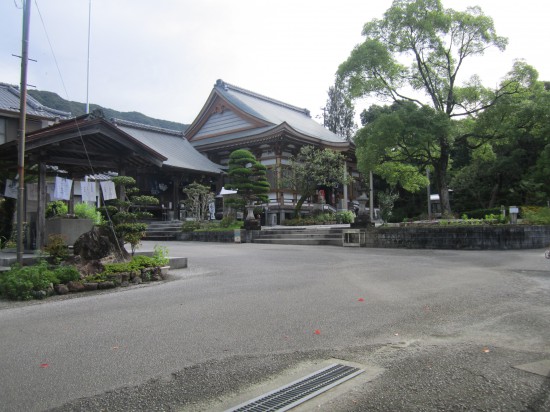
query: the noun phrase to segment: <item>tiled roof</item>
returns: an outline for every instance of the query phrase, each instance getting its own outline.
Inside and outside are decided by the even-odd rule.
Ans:
[[[118,119],[112,119],[113,123],[120,129],[139,141],[167,158],[163,165],[195,171],[218,174],[222,172],[221,166],[214,163],[200,153],[183,137],[183,133],[179,131],[171,130]]]
[[[0,83],[0,110],[18,113],[20,108],[20,92],[18,87],[4,83]],[[54,109],[44,106],[31,96],[27,94],[27,100],[26,115],[44,118],[49,118],[53,119],[58,118],[62,119],[71,117],[71,113]]]
[[[237,107],[250,115],[275,125],[281,124],[285,122],[292,128],[301,133],[320,140],[332,143],[344,143],[346,140],[333,133],[311,118],[309,110],[291,105],[262,95],[227,83],[222,80],[218,80],[214,86],[216,91],[225,99]]]

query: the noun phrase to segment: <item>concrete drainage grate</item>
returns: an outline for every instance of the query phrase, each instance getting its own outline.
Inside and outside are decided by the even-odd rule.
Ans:
[[[251,400],[226,411],[231,412],[250,411],[254,412],[275,411],[286,411],[330,389],[335,386],[348,380],[364,372],[364,370],[354,367],[337,364],[333,364],[301,379]]]

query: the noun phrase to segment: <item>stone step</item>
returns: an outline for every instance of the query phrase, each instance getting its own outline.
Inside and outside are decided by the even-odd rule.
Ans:
[[[161,235],[166,233],[171,234],[176,234],[181,232],[181,230],[179,229],[158,229],[154,228],[156,229],[147,229],[146,232],[147,234],[156,235]]]
[[[265,239],[293,239],[291,238],[300,239],[342,239],[342,233],[334,234],[325,234],[309,233],[299,234],[294,235],[284,234],[277,234],[261,235],[256,238]]]
[[[299,245],[321,245],[342,246],[342,238],[335,239],[319,238],[315,239],[295,238],[286,238],[270,239],[256,238],[253,243],[266,244]]]
[[[311,245],[326,245],[343,246],[342,235],[343,228],[332,228],[314,228],[310,229],[306,228],[263,229],[261,231],[254,239],[254,243],[271,244]]]
[[[177,239],[177,235],[181,232],[182,222],[180,221],[155,221],[153,222],[149,222],[145,234],[145,239],[150,240],[156,240],[160,241],[175,240]]]

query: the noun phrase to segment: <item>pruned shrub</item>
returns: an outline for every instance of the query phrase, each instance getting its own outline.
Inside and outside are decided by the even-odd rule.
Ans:
[[[59,234],[53,234],[49,235],[47,244],[43,249],[49,256],[50,263],[57,264],[67,259],[70,255],[68,246],[63,235]]]
[[[550,224],[550,208],[546,207],[528,206],[522,206],[521,209],[521,214],[523,219],[525,223],[536,225],[546,225]]]
[[[18,264],[13,265],[8,271],[0,273],[0,295],[13,300],[27,300],[35,298],[44,298],[46,294],[37,292],[46,290],[55,284],[67,283],[71,281],[75,281],[80,280],[80,274],[74,265],[66,265],[55,267],[51,267],[44,259],[37,264],[29,266],[22,266]]]
[[[53,201],[48,203],[46,207],[46,218],[51,218],[61,216],[66,216],[68,213],[68,207],[66,203],[60,200],[56,200],[58,201]]]
[[[84,219],[90,219],[94,221],[94,224],[102,224],[102,217],[101,213],[97,210],[95,206],[85,202],[81,202],[83,203],[78,203],[74,205],[74,212],[77,217]]]

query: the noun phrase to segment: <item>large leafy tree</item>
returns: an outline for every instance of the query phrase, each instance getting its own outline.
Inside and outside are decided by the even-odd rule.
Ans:
[[[451,119],[475,115],[494,104],[502,95],[515,92],[507,85],[495,90],[486,89],[476,75],[461,85],[458,84],[460,71],[470,57],[483,55],[488,48],[495,47],[503,51],[507,43],[506,39],[497,35],[491,18],[484,15],[480,7],[471,7],[462,12],[444,8],[440,0],[395,0],[382,19],[375,19],[365,24],[363,31],[366,40],[354,49],[348,59],[339,67],[338,74],[348,79],[354,97],[375,97],[395,102],[408,101],[420,107],[428,106],[451,122]],[[431,158],[436,182],[444,213],[451,213],[448,193],[448,172],[451,152],[454,144],[468,139],[470,133],[464,133],[460,127],[454,128],[449,127],[442,128],[442,133],[433,136],[431,144]]]
[[[296,191],[300,196],[295,207],[295,215],[298,216],[306,199],[314,194],[319,187],[333,188],[348,183],[348,177],[345,170],[345,159],[343,154],[329,149],[319,149],[313,146],[308,145],[301,147],[299,152],[290,159],[285,175],[284,185]]]
[[[268,202],[268,195],[270,187],[267,177],[266,167],[260,163],[250,151],[245,149],[239,149],[234,151],[230,154],[228,167],[229,183],[224,186],[228,189],[237,191],[237,196],[240,200],[242,206],[264,203]]]
[[[486,207],[490,208],[505,204],[545,204],[550,196],[550,184],[548,177],[550,170],[550,93],[548,85],[538,81],[538,74],[535,69],[519,60],[507,77],[515,80],[517,85],[517,93],[505,96],[494,105],[480,114],[472,128],[472,142],[476,139],[482,143],[473,150],[460,149],[461,157],[457,156],[452,184],[457,199],[465,204],[465,208]],[[479,136],[491,136],[492,140],[484,140]],[[468,198],[475,200],[474,204],[468,204]]]
[[[371,106],[368,111],[364,111],[361,116],[364,127],[358,131],[355,142],[357,146],[356,152],[359,169],[364,172],[371,170],[385,180],[392,187],[400,186],[410,192],[417,192],[428,184],[427,178],[423,172],[433,161],[438,152],[434,153],[433,140],[434,135],[446,136],[449,132],[449,123],[447,117],[427,106],[420,107],[412,102],[400,101],[390,106]]]
[[[328,88],[328,98],[323,113],[324,126],[337,135],[351,141],[355,133],[357,126],[354,119],[355,115],[355,110],[352,99],[350,95],[347,83],[341,76],[337,76],[334,85]]]

